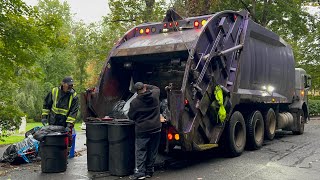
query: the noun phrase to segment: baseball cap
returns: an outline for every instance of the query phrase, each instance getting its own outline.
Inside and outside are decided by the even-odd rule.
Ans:
[[[68,76],[66,77],[61,81],[64,83],[68,84],[69,85],[73,85],[74,82],[72,77]]]
[[[135,82],[134,88],[137,92],[138,91],[144,88],[144,84],[141,82],[137,82],[136,84]]]

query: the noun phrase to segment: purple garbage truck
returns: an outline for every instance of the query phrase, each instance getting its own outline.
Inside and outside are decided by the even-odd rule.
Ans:
[[[276,130],[292,131],[293,134],[304,134],[304,125],[308,119],[307,91],[311,84],[311,77],[302,68],[295,68],[295,62],[292,49],[281,37],[250,19],[249,13],[245,11],[224,11],[213,14],[187,18],[183,18],[172,10],[168,10],[163,21],[155,23],[145,23],[132,28],[115,44],[108,57],[102,70],[96,87],[89,89],[81,95],[81,111],[84,119],[93,118],[102,118],[110,115],[117,103],[122,100],[127,101],[133,94],[132,87],[134,83],[139,81],[158,86],[161,90],[160,100],[164,106],[161,111],[166,120],[163,124],[160,150],[167,152],[178,149],[182,151],[202,151],[224,145],[232,156],[239,156],[243,151],[245,147],[255,150],[260,148],[265,140],[273,140]]]

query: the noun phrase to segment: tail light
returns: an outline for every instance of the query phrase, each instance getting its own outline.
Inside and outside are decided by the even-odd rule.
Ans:
[[[199,27],[199,22],[198,21],[194,21],[194,27],[197,28]]]
[[[178,132],[176,131],[174,127],[170,126],[167,131],[167,137],[169,141],[176,140],[176,141],[180,140],[180,136]]]
[[[150,29],[148,28],[146,28],[145,33],[148,34],[150,33]]]
[[[188,105],[189,103],[189,102],[186,98],[184,101],[184,105]]]

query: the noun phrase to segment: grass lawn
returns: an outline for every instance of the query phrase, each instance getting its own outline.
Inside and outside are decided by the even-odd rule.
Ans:
[[[19,134],[17,129],[14,134],[7,137],[4,137],[3,140],[5,141],[0,141],[0,145],[4,145],[16,143],[22,141],[24,138],[24,132],[23,134]],[[41,122],[34,122],[32,123],[27,123],[26,130],[27,131],[37,126],[43,127],[41,126],[43,126]],[[74,126],[76,131],[78,132],[82,131],[80,127],[81,125],[81,121],[80,123],[76,123]]]
[[[4,145],[11,144],[22,141],[25,137],[24,138],[24,134],[23,136],[17,135],[10,135],[12,136],[4,137],[3,140],[5,141],[0,141],[0,145]]]

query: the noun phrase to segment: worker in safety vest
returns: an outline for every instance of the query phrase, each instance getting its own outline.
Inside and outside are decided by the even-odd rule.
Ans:
[[[63,79],[60,87],[56,87],[51,90],[46,97],[44,103],[42,111],[42,121],[45,125],[48,121],[49,125],[57,125],[66,127],[66,130],[69,134],[69,147],[71,147],[72,141],[72,131],[79,107],[79,102],[77,94],[73,88],[74,82],[72,78],[68,76]]]

